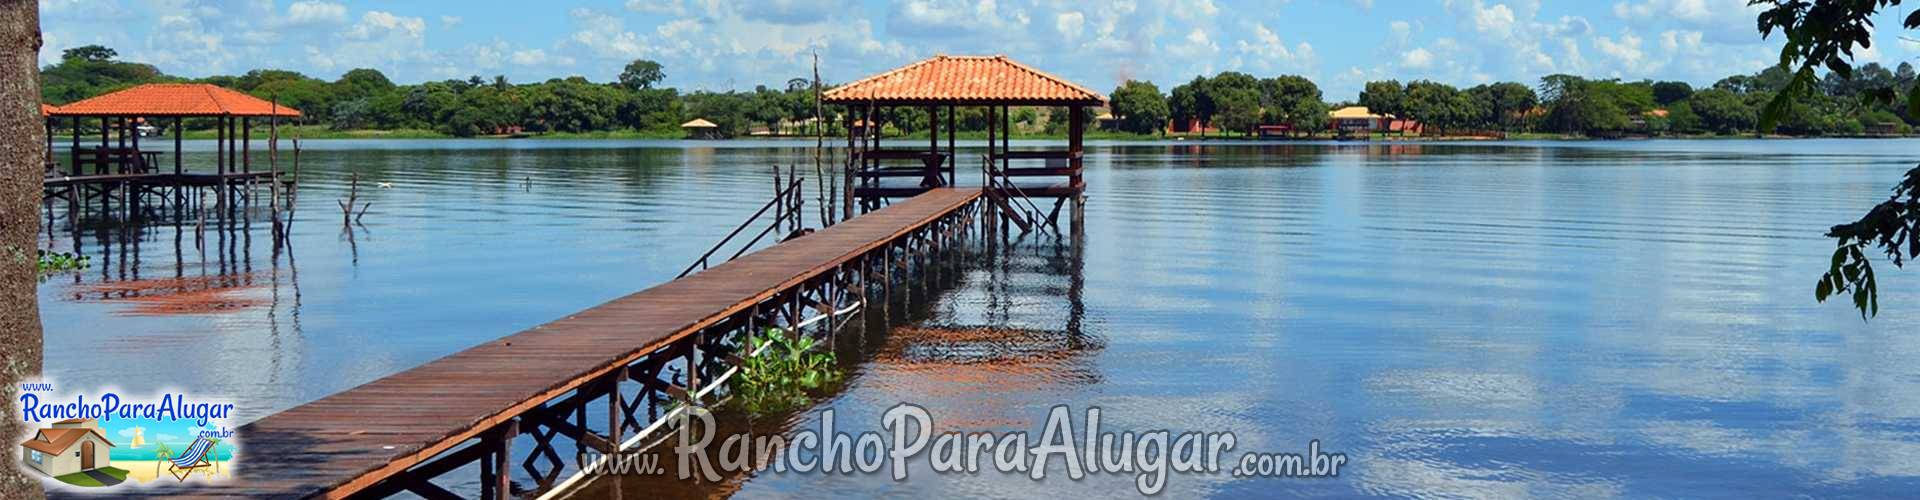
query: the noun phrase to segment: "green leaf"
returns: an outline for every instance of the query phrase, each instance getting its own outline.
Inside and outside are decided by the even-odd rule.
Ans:
[[[1913,89],[1909,90],[1906,102],[1906,107],[1908,116],[1920,116],[1920,101],[1920,86]]]
[[[1816,298],[1817,302],[1823,302],[1832,293],[1832,287],[1830,283],[1829,275],[1825,275],[1818,281],[1816,288]]]

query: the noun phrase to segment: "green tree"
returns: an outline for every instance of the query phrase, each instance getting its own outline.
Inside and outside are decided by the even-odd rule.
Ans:
[[[1466,91],[1478,109],[1484,110],[1484,115],[1471,125],[1478,127],[1497,128],[1505,130],[1518,129],[1525,114],[1538,105],[1539,101],[1536,92],[1528,86],[1515,82],[1499,82],[1475,86]]]
[[[1367,108],[1371,113],[1401,115],[1406,114],[1406,91],[1400,82],[1395,80],[1367,82],[1359,96],[1358,104]]]
[[[1425,127],[1438,129],[1442,131],[1465,126],[1480,120],[1481,111],[1470,97],[1450,85],[1424,80],[1409,82],[1405,88],[1402,112],[1397,114],[1419,121]]]
[[[642,59],[636,59],[625,66],[619,77],[619,84],[629,90],[650,89],[655,84],[663,80],[665,76],[662,65],[654,61]]]
[[[117,51],[101,45],[86,45],[67,49],[62,52],[62,61],[75,60],[93,62],[104,62],[117,57]]]
[[[1602,134],[1624,130],[1630,125],[1628,111],[1621,105],[1618,92],[1612,92],[1606,82],[1594,82],[1573,75],[1558,74],[1543,77],[1539,94],[1547,109],[1542,125],[1549,130],[1567,133]]]
[[[278,103],[283,106],[301,110],[307,119],[323,123],[330,121],[332,109],[336,100],[333,86],[323,81],[302,76],[297,78],[282,78],[260,83],[247,90],[249,94]]]
[[[114,50],[101,46],[91,45],[67,50],[59,63],[41,70],[40,77],[42,99],[55,104],[64,104],[138,84],[164,81],[169,79],[152,65],[111,60],[115,55]]]
[[[1197,120],[1204,124],[1210,117],[1210,101],[1206,100],[1204,89],[1207,85],[1207,80],[1203,77],[1196,77],[1191,82],[1174,87],[1170,92],[1169,108],[1174,120],[1184,126],[1186,123]]]
[[[1314,130],[1323,127],[1328,119],[1327,113],[1328,107],[1322,98],[1322,93],[1315,83],[1305,77],[1294,75],[1284,75],[1261,81],[1262,95],[1261,100],[1266,119],[1271,122],[1290,125],[1294,130]]]
[[[1677,81],[1663,81],[1652,84],[1652,89],[1655,102],[1661,105],[1670,105],[1684,100],[1693,95],[1694,90],[1689,83]]]
[[[396,87],[394,83],[378,70],[365,68],[349,70],[333,83],[335,87],[335,94],[342,99],[357,99],[366,98],[393,91]]]
[[[1693,110],[1690,99],[1673,103],[1668,107],[1670,127],[1670,131],[1682,133],[1698,133],[1705,130],[1704,120]]]
[[[1115,89],[1110,96],[1111,112],[1117,117],[1119,129],[1128,132],[1146,134],[1162,130],[1171,115],[1171,111],[1168,100],[1152,82],[1128,80]]]

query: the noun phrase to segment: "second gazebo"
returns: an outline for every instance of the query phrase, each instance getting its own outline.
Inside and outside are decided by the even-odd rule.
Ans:
[[[1022,198],[1056,198],[1048,220],[1056,219],[1061,205],[1072,199],[1077,211],[1085,186],[1081,176],[1086,108],[1106,105],[1106,96],[1003,56],[951,56],[941,55],[834,88],[823,95],[824,103],[843,106],[851,156],[846,174],[853,196],[846,198],[843,215],[852,218],[855,197],[865,209],[877,208],[885,199],[913,196],[934,188],[956,184],[955,166],[963,161],[956,156],[955,110],[959,107],[985,107],[988,112],[987,148],[982,161],[982,184],[991,193],[1005,193]],[[1013,151],[1011,147],[1011,108],[1018,106],[1065,107],[1069,117],[1066,149]],[[924,108],[928,114],[928,149],[882,148],[878,126],[855,127],[856,123],[874,124],[880,109],[891,107]],[[945,148],[939,143],[943,110],[947,135]],[[899,184],[894,178],[905,178],[914,184]]]

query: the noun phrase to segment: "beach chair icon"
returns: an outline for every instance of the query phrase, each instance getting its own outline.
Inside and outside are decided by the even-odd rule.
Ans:
[[[217,465],[207,458],[213,453],[218,441],[202,436],[196,438],[181,456],[169,459],[168,472],[181,481],[198,469],[210,467],[217,471]]]

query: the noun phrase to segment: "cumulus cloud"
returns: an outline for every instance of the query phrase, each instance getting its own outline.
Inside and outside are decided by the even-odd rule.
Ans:
[[[1400,60],[1401,65],[1408,68],[1419,69],[1427,69],[1433,67],[1434,57],[1432,52],[1422,47],[1417,47],[1402,54]]]
[[[287,21],[292,24],[344,23],[347,19],[347,8],[343,4],[320,1],[299,1],[290,4],[287,10]]]
[[[425,20],[418,17],[399,16],[383,11],[367,11],[361,18],[359,22],[342,35],[349,40],[371,40],[391,38],[410,39],[418,39],[424,36],[426,28]]]

